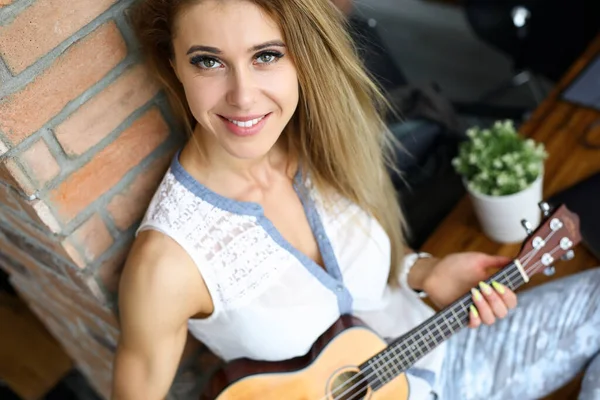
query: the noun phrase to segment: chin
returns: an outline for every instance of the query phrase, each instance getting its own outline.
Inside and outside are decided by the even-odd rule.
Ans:
[[[242,160],[254,160],[266,156],[273,147],[276,141],[270,140],[266,138],[257,138],[246,143],[232,143],[231,141],[227,141],[227,143],[222,143],[223,148],[233,157]]]

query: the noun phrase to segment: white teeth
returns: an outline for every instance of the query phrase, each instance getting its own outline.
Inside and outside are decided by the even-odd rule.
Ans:
[[[239,121],[228,119],[231,122],[240,127],[247,128],[251,127],[255,125],[259,122],[264,118],[264,116],[253,120],[242,122],[243,121]]]

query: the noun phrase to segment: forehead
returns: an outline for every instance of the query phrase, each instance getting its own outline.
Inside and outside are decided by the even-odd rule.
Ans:
[[[175,39],[176,45],[187,47],[194,45],[204,45],[217,47],[225,52],[241,50],[245,52],[249,48],[257,44],[277,39],[282,40],[281,30],[276,22],[262,9],[249,1],[241,0],[207,0],[186,8],[178,17],[176,21],[176,34]]]

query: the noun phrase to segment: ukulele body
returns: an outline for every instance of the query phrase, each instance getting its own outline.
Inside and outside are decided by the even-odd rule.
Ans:
[[[232,361],[216,372],[200,399],[235,400],[279,400],[283,399],[290,400],[403,400],[408,399],[409,387],[405,374],[401,374],[375,392],[366,385],[349,388],[362,379],[356,379],[349,384],[346,382],[358,371],[357,367],[387,347],[387,343],[355,317],[343,316],[319,338],[305,356],[281,362],[264,362],[242,359]]]

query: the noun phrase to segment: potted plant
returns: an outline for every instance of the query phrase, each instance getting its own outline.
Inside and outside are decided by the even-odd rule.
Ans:
[[[496,121],[491,128],[484,129],[473,127],[467,130],[467,140],[460,143],[458,154],[452,161],[454,168],[461,176],[469,194],[477,217],[485,234],[493,240],[502,243],[512,243],[522,241],[527,235],[521,224],[522,219],[528,220],[534,229],[540,222],[540,211],[537,204],[542,200],[543,165],[547,155],[543,144],[523,137],[517,132],[512,121]]]

